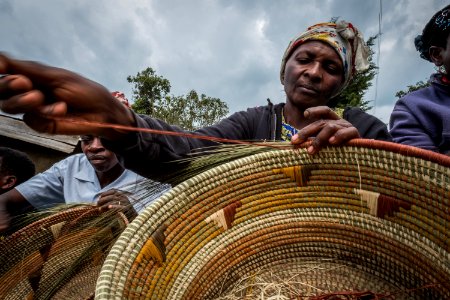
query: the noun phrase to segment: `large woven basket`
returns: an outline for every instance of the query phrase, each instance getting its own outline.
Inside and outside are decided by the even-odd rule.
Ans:
[[[97,207],[91,206],[80,206],[55,212],[46,217],[35,221],[11,235],[0,240],[0,299],[34,299],[38,300],[47,299],[84,299],[93,298],[97,279],[103,262],[114,241],[129,222],[123,214],[112,211],[101,213]]]
[[[250,299],[258,273],[280,278],[295,278],[297,290],[284,298],[265,298],[270,299],[340,299],[337,295],[361,295],[360,299],[370,299],[383,296],[398,299],[450,299],[449,227],[450,175],[450,157],[406,146],[367,140],[356,140],[344,147],[330,147],[313,156],[308,155],[304,149],[270,151],[239,159],[209,170],[178,185],[147,208],[127,227],[113,246],[102,268],[96,287],[96,299],[211,299],[223,297],[236,289],[236,284],[246,278],[248,287],[239,291],[243,299]]]

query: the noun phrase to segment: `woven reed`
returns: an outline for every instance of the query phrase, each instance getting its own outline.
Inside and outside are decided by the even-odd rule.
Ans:
[[[212,169],[181,183],[149,206],[126,228],[109,253],[101,271],[96,288],[96,299],[213,299],[234,291],[237,283],[249,278],[251,283],[257,273],[261,272],[286,279],[295,276],[304,288],[298,291],[298,298],[344,291],[370,291],[374,293],[395,294],[395,299],[450,299],[449,211],[450,189],[450,158],[416,148],[376,141],[358,140],[345,147],[322,149],[319,154],[310,157],[304,149],[271,151],[236,160]],[[305,265],[321,267],[325,261],[330,266],[320,272],[303,270]]]
[[[117,218],[117,214],[110,212],[101,214],[97,208],[92,206],[82,206],[64,210],[34,222],[0,241],[0,299],[84,299],[93,298],[96,281],[107,252],[115,239],[128,221],[122,218]]]

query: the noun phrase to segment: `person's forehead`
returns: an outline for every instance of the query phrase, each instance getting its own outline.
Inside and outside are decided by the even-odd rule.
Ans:
[[[332,58],[342,63],[342,61],[339,55],[333,47],[327,43],[319,40],[308,40],[298,46],[294,51],[291,56],[292,56],[300,52],[304,52],[313,53],[317,52],[318,50],[323,51]]]
[[[79,137],[79,141],[81,141],[82,145],[87,143],[91,143],[95,140],[98,139],[101,144],[101,140],[99,136],[91,135],[80,135]]]

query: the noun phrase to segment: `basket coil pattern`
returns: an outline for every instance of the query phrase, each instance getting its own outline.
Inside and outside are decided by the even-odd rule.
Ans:
[[[0,240],[0,299],[87,299],[93,298],[97,278],[106,255],[115,239],[129,221],[120,213],[101,213],[95,206],[80,206],[73,208],[69,208],[52,214],[39,220],[35,221],[11,235]]]
[[[236,282],[264,269],[291,276],[296,269],[303,269],[300,280],[305,286],[301,296],[306,298],[341,291],[368,291],[390,295],[396,299],[450,299],[449,211],[450,191],[450,158],[413,148],[382,142],[359,140],[348,146],[322,149],[319,154],[310,157],[304,149],[270,151],[226,163],[192,178],[175,187],[144,210],[123,232],[109,253],[97,281],[96,299],[214,299],[231,290]],[[306,266],[321,266],[321,271],[304,271]]]

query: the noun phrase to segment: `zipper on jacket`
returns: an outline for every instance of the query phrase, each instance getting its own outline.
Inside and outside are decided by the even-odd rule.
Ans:
[[[267,98],[267,100],[269,108],[270,114],[274,117],[269,117],[271,118],[270,123],[270,139],[273,141],[275,141],[276,135],[276,130],[277,118],[276,114],[274,110],[274,106],[272,102],[271,102],[269,98]]]

